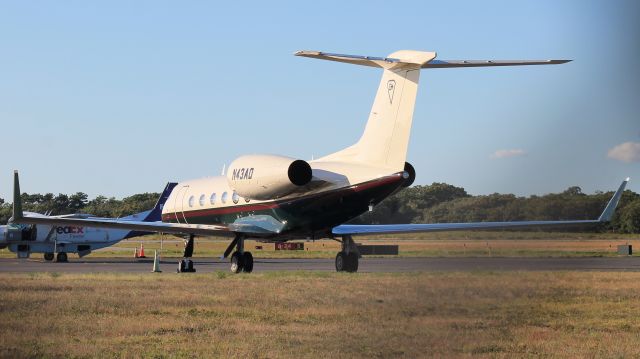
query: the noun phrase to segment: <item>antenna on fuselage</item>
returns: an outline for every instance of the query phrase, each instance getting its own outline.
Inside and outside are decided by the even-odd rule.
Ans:
[[[226,167],[226,163],[224,164],[223,165],[223,169],[222,167],[221,175],[224,176],[225,174]]]

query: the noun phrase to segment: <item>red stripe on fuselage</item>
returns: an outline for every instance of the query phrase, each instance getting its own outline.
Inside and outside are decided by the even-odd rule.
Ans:
[[[203,216],[210,216],[227,214],[238,213],[236,212],[254,211],[277,208],[280,204],[273,202],[275,203],[265,203],[250,205],[231,206],[227,207],[209,209],[197,210],[185,211],[181,213],[186,217]],[[173,213],[167,213],[162,216],[163,220],[175,218],[175,212]]]

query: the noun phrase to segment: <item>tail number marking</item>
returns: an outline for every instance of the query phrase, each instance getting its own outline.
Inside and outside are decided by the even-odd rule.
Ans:
[[[248,180],[252,179],[254,168],[240,168],[238,169],[234,169],[232,173],[232,180]]]

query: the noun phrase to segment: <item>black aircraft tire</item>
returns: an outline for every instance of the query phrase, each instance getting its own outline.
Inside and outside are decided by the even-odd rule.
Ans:
[[[347,264],[346,271],[351,272],[358,272],[359,260],[357,253],[351,252],[350,253],[346,255],[346,260]]]
[[[339,272],[345,271],[347,266],[347,260],[346,256],[344,252],[339,252],[336,256],[335,263],[336,271]]]
[[[180,260],[178,263],[177,273],[181,273],[186,271],[186,261],[184,260]]]
[[[243,271],[247,273],[251,273],[253,269],[253,266],[254,262],[252,254],[249,252],[244,252],[243,257]]]
[[[244,266],[243,265],[243,256],[238,252],[234,252],[231,257],[231,261],[230,259],[231,265],[231,272],[235,273],[239,273],[242,272]]]
[[[46,252],[48,253],[44,253],[44,260],[48,261],[52,261],[54,258],[54,253],[50,252]]]
[[[187,272],[195,272],[194,265],[192,260],[187,260],[186,269]]]
[[[68,260],[67,254],[64,252],[59,252],[57,255],[56,262],[67,262]]]

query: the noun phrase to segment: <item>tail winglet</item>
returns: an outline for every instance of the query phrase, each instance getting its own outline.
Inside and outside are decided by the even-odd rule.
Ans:
[[[619,201],[624,190],[626,186],[630,179],[628,176],[621,184],[617,191],[614,194],[598,219],[599,222],[609,222],[612,218]]]

